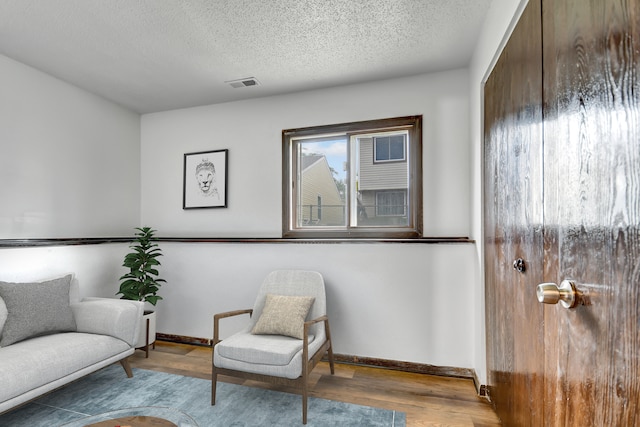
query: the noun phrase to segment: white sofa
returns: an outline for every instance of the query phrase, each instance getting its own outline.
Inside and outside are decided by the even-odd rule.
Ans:
[[[143,302],[114,299],[92,298],[79,301],[77,283],[70,274],[62,278],[37,283],[18,283],[0,282],[0,414],[79,378],[113,363],[121,362],[128,377],[133,376],[126,357],[133,354],[143,311]]]

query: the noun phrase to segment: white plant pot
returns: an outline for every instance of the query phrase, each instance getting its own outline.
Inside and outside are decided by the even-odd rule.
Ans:
[[[149,310],[145,310],[142,318],[139,330],[138,338],[136,344],[135,348],[140,348],[145,347],[154,343],[156,338],[156,312]],[[148,321],[148,343],[147,340],[147,319]]]

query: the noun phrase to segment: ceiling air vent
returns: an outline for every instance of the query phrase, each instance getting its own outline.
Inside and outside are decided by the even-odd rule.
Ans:
[[[225,82],[227,83],[234,88],[248,87],[260,85],[257,79],[253,77],[249,77],[247,78],[246,78],[235,80]]]

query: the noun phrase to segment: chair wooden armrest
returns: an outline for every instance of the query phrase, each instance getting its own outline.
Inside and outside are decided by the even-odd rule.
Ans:
[[[328,321],[328,317],[325,315],[319,317],[318,318],[306,321],[305,322],[305,327],[307,327],[320,322],[324,321]]]
[[[325,351],[330,351],[331,362],[330,364],[331,374],[334,374],[333,358],[331,340],[331,336],[328,317],[326,314],[315,319],[309,320],[304,322],[303,343],[303,359],[306,363],[303,363],[303,371],[307,370],[310,371],[317,363]],[[310,361],[309,360],[308,342],[309,328],[313,325],[324,321],[325,331],[325,343],[318,352],[314,355]]]
[[[251,316],[253,312],[253,309],[243,309],[239,310],[236,310],[220,313],[214,315],[214,335],[213,339],[212,346],[213,347],[220,342],[219,337],[219,323],[220,319],[236,316],[244,314],[248,314]]]
[[[325,326],[325,331],[326,339],[330,342],[330,334],[328,317],[326,314],[315,319],[305,321],[304,326],[303,340],[303,344],[306,348],[308,345],[308,340],[309,328],[313,325],[317,323],[324,322]]]

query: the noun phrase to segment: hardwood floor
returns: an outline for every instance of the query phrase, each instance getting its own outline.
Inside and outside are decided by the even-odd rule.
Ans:
[[[477,396],[472,380],[402,372],[384,369],[343,364],[335,364],[335,376],[330,375],[328,363],[322,362],[312,372],[312,383],[310,387],[310,396],[406,412],[407,427],[430,426],[465,426],[488,427],[501,426],[500,422],[488,401]],[[145,358],[145,352],[138,350],[130,359],[131,367],[153,370],[206,379],[210,379],[211,371],[211,349],[206,347],[157,341],[155,349],[149,352],[149,358]],[[240,383],[238,379],[220,376],[221,381]],[[252,386],[276,389],[266,384],[251,382]],[[278,390],[289,391],[278,386]]]

